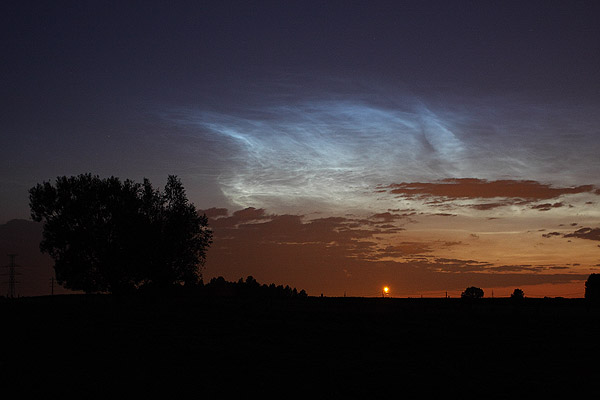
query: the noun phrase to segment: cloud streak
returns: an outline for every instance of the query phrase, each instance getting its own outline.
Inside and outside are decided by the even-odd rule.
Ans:
[[[600,228],[592,228],[586,227],[577,230],[574,232],[569,234],[565,234],[564,237],[571,238],[577,238],[591,240],[600,241]]]
[[[420,196],[425,197],[429,196],[443,198],[451,200],[464,199],[485,199],[496,198],[519,199],[527,201],[535,201],[553,199],[563,195],[593,192],[595,188],[591,185],[585,185],[574,187],[552,187],[551,185],[529,180],[501,180],[491,181],[473,178],[463,178],[457,179],[449,178],[434,182],[419,182],[392,184],[385,187],[391,193],[411,197]]]
[[[499,180],[491,181],[473,178],[448,178],[432,182],[406,182],[377,187],[375,193],[386,192],[398,199],[420,202],[429,208],[441,208],[445,209],[466,208],[483,212],[509,206],[518,208],[522,210],[527,208],[538,211],[547,211],[574,206],[563,201],[548,202],[548,200],[557,200],[584,194],[585,199],[598,195],[597,191],[594,185],[585,185],[566,187],[559,187],[530,180]],[[575,199],[578,204],[582,201]],[[587,201],[586,205],[591,202]]]

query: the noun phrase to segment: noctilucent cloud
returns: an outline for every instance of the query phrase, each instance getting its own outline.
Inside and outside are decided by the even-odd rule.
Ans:
[[[261,98],[230,109],[174,108],[161,113],[160,117],[181,129],[192,141],[222,143],[227,166],[216,179],[225,196],[234,204],[244,207],[262,205],[279,210],[308,201],[331,207],[369,208],[375,186],[399,181],[429,181],[452,177],[473,177],[491,180],[502,179],[531,179],[559,185],[571,185],[597,183],[599,141],[595,140],[597,136],[598,117],[592,110],[563,104],[529,104],[518,98],[497,100],[494,104],[491,99],[462,99],[459,107],[454,106],[459,99],[448,98],[446,105],[431,104],[424,98],[403,92],[382,93],[375,90],[343,94],[329,93],[318,89],[311,92],[312,98],[288,98],[265,92]]]

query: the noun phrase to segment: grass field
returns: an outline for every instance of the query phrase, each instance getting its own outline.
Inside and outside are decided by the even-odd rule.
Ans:
[[[144,299],[134,298],[116,300],[110,296],[66,295],[49,297],[34,297],[0,302],[2,356],[0,370],[3,387],[13,387],[25,391],[53,392],[86,397],[95,394],[111,395],[121,391],[191,393],[219,398],[227,394],[241,395],[255,393],[271,396],[316,398],[331,397],[376,398],[382,396],[417,398],[425,395],[493,397],[498,398],[539,396],[554,397],[559,393],[581,396],[586,387],[595,387],[598,381],[600,350],[600,307],[591,307],[582,299],[526,299],[518,305],[509,299],[483,299],[470,303],[455,299],[346,298],[260,299],[197,296]]]

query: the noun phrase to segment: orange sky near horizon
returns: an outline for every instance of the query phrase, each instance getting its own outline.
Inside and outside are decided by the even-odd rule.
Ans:
[[[222,276],[233,281],[251,274],[260,282],[284,282],[306,290],[310,295],[347,296],[379,296],[382,285],[390,285],[392,297],[430,296],[441,297],[447,292],[455,296],[470,285],[484,288],[487,296],[509,296],[516,287],[532,297],[583,297],[586,276],[600,269],[598,193],[594,187],[554,187],[531,181],[491,181],[471,180],[442,180],[425,185],[414,183],[409,188],[435,186],[435,191],[423,191],[416,196],[410,191],[400,192],[395,184],[390,192],[375,189],[373,205],[383,205],[379,212],[337,215],[314,214],[310,216],[287,214],[269,214],[268,210],[249,208],[229,214],[225,209],[206,209],[215,233],[214,243],[208,254],[205,278]]]

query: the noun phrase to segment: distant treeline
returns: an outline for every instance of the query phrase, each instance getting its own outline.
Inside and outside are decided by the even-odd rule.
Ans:
[[[261,284],[255,280],[252,276],[248,276],[244,281],[241,277],[237,282],[232,282],[226,281],[223,277],[219,276],[218,278],[212,278],[209,282],[205,284],[201,282],[198,289],[205,294],[209,295],[220,296],[253,297],[297,298],[307,298],[307,293],[303,289],[299,291],[294,287],[272,284]]]
[[[221,276],[211,279],[208,283],[204,283],[201,278],[198,283],[185,285],[172,285],[168,287],[158,287],[151,285],[144,285],[137,290],[142,295],[177,295],[198,296],[231,297],[264,298],[306,298],[308,296],[305,290],[298,291],[295,287],[293,288],[288,285],[261,284],[255,280],[252,276],[248,276],[245,280],[241,278],[236,282],[227,281]]]
[[[255,280],[252,276],[248,276],[244,281],[241,277],[237,282],[226,281],[223,277],[219,276],[218,278],[213,278],[206,284],[201,278],[197,283],[184,285],[172,285],[165,287],[162,286],[158,287],[151,284],[142,286],[135,291],[131,291],[124,296],[132,296],[141,295],[141,298],[159,296],[201,296],[253,298],[277,298],[281,299],[302,298],[307,298],[308,296],[305,290],[298,291],[295,287],[293,288],[288,285],[261,284]],[[8,299],[4,296],[0,295],[0,302]],[[107,294],[99,292],[95,294]],[[123,293],[117,296],[122,297]]]

